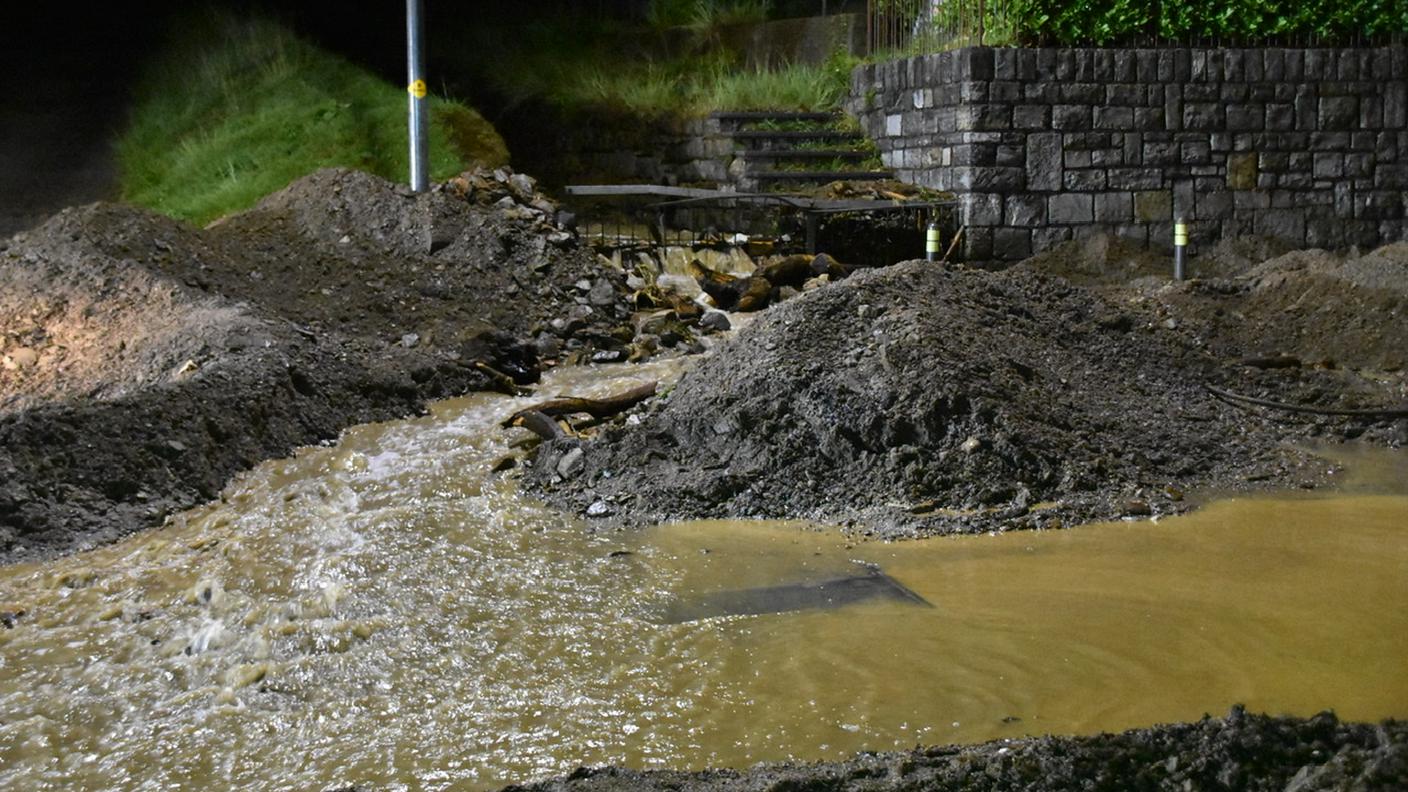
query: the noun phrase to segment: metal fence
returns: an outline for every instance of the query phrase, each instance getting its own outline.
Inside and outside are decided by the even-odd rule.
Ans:
[[[569,187],[570,206],[578,218],[578,232],[583,241],[600,252],[678,247],[740,248],[753,255],[825,252],[852,266],[883,266],[903,260],[923,257],[926,226],[937,221],[947,241],[957,229],[956,200],[912,201],[818,200],[780,193],[718,193],[688,197],[682,188],[679,196],[660,201],[660,188],[641,188],[650,192],[621,192],[623,187]]]
[[[869,53],[931,52],[966,46],[998,45],[1012,43],[1017,31],[1013,27],[1015,4],[1013,0],[870,0],[867,15],[867,40]]]

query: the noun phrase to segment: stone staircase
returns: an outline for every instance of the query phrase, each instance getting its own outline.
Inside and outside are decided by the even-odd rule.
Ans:
[[[861,132],[841,129],[838,123],[843,116],[835,113],[760,111],[756,112],[719,112],[710,117],[719,124],[720,133],[732,141],[736,151],[729,169],[730,180],[742,191],[782,191],[799,189],[839,181],[871,181],[891,178],[890,171],[871,165],[878,160],[875,151]]]

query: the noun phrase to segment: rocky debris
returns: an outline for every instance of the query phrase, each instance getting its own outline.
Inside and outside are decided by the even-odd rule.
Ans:
[[[615,425],[585,444],[581,472],[569,482],[552,475],[564,444],[545,443],[525,480],[550,499],[579,514],[598,501],[612,502],[627,523],[703,517],[794,518],[846,523],[883,536],[1067,525],[1086,520],[1166,514],[1188,508],[1170,493],[1199,487],[1314,486],[1326,465],[1285,445],[1289,435],[1390,437],[1404,428],[1370,418],[1265,416],[1218,399],[1204,387],[1248,388],[1246,369],[1227,365],[1181,329],[1171,330],[1141,312],[1027,267],[1000,273],[944,269],[922,261],[855,274],[768,310],[689,374],[634,425]],[[1369,388],[1348,387],[1337,371],[1297,369],[1285,391],[1322,408],[1373,407],[1385,394]]]
[[[715,769],[690,772],[582,768],[563,778],[505,788],[517,792],[618,792],[722,790],[907,790],[1013,792],[1107,789],[1219,789],[1276,792],[1308,792],[1349,789],[1382,792],[1408,788],[1408,723],[1390,720],[1377,724],[1341,722],[1328,712],[1306,719],[1249,714],[1237,706],[1227,717],[1091,736],[1022,738],[981,744],[917,748],[913,751],[863,754],[839,763],[764,763],[745,770]]]
[[[245,212],[200,230],[140,209],[102,204],[68,210],[29,232],[10,238],[0,254],[0,464],[0,559],[39,557],[115,538],[216,495],[233,473],[302,445],[334,437],[344,426],[414,414],[430,399],[486,388],[519,392],[561,358],[626,347],[631,310],[622,272],[603,270],[592,253],[578,247],[572,234],[554,225],[555,210],[527,177],[504,170],[463,176],[470,190],[451,183],[418,195],[366,173],[328,169],[304,178]]]

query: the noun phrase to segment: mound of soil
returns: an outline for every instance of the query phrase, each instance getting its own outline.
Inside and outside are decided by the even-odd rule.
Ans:
[[[1321,250],[1289,251],[1275,243],[1251,237],[1225,241],[1190,263],[1191,280],[1180,283],[1168,281],[1169,259],[1117,239],[1101,236],[1066,244],[1028,260],[1022,266],[1088,286],[1159,321],[1179,325],[1192,342],[1206,344],[1214,354],[1227,359],[1293,356],[1303,364],[1402,374],[1408,364],[1408,241],[1391,244],[1365,254],[1338,254]]]
[[[505,789],[539,792],[633,792],[639,790],[909,790],[1011,792],[1098,790],[1221,789],[1275,792],[1355,789],[1371,792],[1408,788],[1408,724],[1389,720],[1379,725],[1340,722],[1328,712],[1306,720],[1250,715],[1236,707],[1228,717],[1085,737],[1046,737],[999,741],[973,746],[948,746],[893,753],[863,754],[844,762],[808,764],[790,763],[762,764],[747,770],[709,770],[686,772],[582,768],[568,777]]]
[[[1286,373],[1229,368],[1186,335],[1065,280],[1022,268],[997,273],[943,269],[919,261],[852,276],[771,309],[688,375],[634,425],[617,425],[578,447],[573,439],[546,444],[525,479],[550,499],[592,517],[614,516],[628,522],[701,517],[792,518],[859,524],[866,532],[889,536],[1047,526],[1132,515],[1180,511],[1184,489],[1245,486],[1249,482],[1313,486],[1324,465],[1283,444],[1289,435],[1341,432],[1344,420],[1273,422],[1215,398],[1204,386],[1245,389],[1259,377],[1294,378],[1296,395],[1326,406],[1360,406],[1358,399],[1382,397],[1346,389],[1337,372],[1302,370]],[[1392,427],[1365,419],[1350,432],[1391,431]]]
[[[334,169],[310,176],[244,213],[203,231],[133,207],[99,204],[63,212],[33,231],[0,243],[0,505],[0,561],[41,557],[114,538],[215,496],[234,473],[303,445],[334,437],[344,426],[416,413],[428,399],[534,381],[541,361],[534,334],[554,337],[553,349],[586,351],[615,341],[630,316],[623,276],[604,269],[552,220],[554,207],[535,191],[532,179],[506,171],[472,173],[417,196],[368,174]]]

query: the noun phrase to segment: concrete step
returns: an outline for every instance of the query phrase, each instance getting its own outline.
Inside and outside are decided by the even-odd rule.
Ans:
[[[820,160],[860,160],[871,156],[871,152],[848,149],[774,149],[772,150],[758,150],[741,152],[741,157],[747,161],[766,160],[805,160],[809,159]]]
[[[740,123],[766,121],[791,122],[804,121],[829,122],[838,118],[840,114],[829,112],[756,111],[740,111],[736,112],[713,112],[710,117],[723,122],[731,122]]]
[[[749,178],[759,182],[820,182],[843,181],[863,181],[882,180],[892,178],[890,171],[760,171],[748,174]]]

